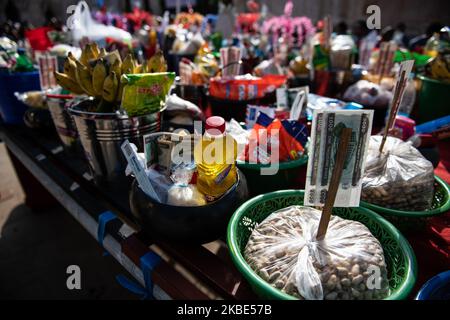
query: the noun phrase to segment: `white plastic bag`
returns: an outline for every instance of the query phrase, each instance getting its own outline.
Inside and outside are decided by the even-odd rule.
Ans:
[[[183,99],[179,97],[175,94],[171,94],[166,100],[166,108],[165,112],[171,114],[182,113],[187,115],[194,120],[204,120],[204,115],[202,111],[198,106],[191,102]]]
[[[176,183],[169,188],[168,193],[167,202],[169,205],[180,206],[189,206],[189,207],[206,205],[206,200],[204,195],[199,191],[195,185],[189,184],[193,174],[194,168],[185,166],[181,166],[174,170],[171,179]]]
[[[77,5],[73,14],[70,18],[71,24],[73,24],[68,27],[71,28],[74,44],[78,44],[80,40],[86,37],[87,38],[92,41],[101,41],[108,37],[123,42],[130,42],[132,38],[129,32],[113,26],[107,26],[96,22],[92,17],[88,4],[84,1],[80,1]]]
[[[380,108],[384,107],[388,107],[390,102],[392,99],[392,93],[388,90],[377,84],[370,82],[366,80],[361,80],[356,83],[350,86],[345,92],[343,96],[344,100],[349,101],[353,101],[361,104],[367,107],[376,107]]]
[[[320,300],[325,299],[332,300],[341,299],[345,300],[376,299],[384,298],[388,293],[387,271],[382,247],[379,242],[362,223],[350,220],[346,220],[336,216],[332,216],[324,240],[316,241],[316,235],[321,214],[319,210],[310,207],[292,206],[274,212],[254,229],[245,248],[245,257],[250,266],[266,281],[275,287],[288,294],[309,300]]]
[[[382,155],[380,157],[379,148],[383,136],[372,136],[370,140],[364,175],[362,182],[362,200],[385,207],[410,211],[421,211],[430,209],[434,192],[434,173],[432,164],[422,156],[420,152],[412,146],[411,142],[405,142],[397,138],[392,137],[388,137],[383,149]]]

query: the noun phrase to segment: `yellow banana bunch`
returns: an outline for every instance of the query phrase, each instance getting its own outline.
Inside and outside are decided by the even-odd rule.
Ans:
[[[73,60],[73,56],[71,59],[69,56],[65,59],[64,64],[64,66],[63,71],[64,69],[64,74],[68,76],[71,79],[75,81],[76,79],[76,68],[77,68],[75,60]],[[71,55],[71,53],[68,54]]]
[[[116,102],[120,104],[121,100],[122,100],[123,90],[126,83],[122,82],[120,78],[118,82],[118,87],[116,99]]]
[[[62,87],[71,92],[75,94],[83,94],[84,90],[79,86],[77,82],[72,79],[67,75],[64,73],[62,73],[55,71],[55,78],[58,84]]]
[[[92,53],[95,57],[95,59],[98,59],[100,54],[100,48],[99,50],[98,46],[96,42],[93,42],[91,45],[91,49]]]
[[[92,77],[90,69],[82,64],[81,62],[77,60],[76,65],[77,63],[77,69],[76,77],[77,81],[80,86],[85,92],[86,93],[91,96],[95,96],[95,95],[92,84]]]
[[[122,73],[121,70],[122,65],[121,61],[117,59],[117,61],[116,59],[112,65],[111,64],[110,71],[115,73],[118,78],[119,81]]]
[[[128,54],[124,60],[122,64],[122,66],[121,70],[122,74],[130,74],[134,73],[136,67],[136,63],[132,55],[133,54]]]
[[[103,59],[101,58],[97,60],[96,64],[92,72],[92,82],[93,90],[95,94],[95,96],[100,97],[102,96],[103,90],[103,85],[108,73]]]
[[[118,49],[108,53],[104,48],[99,49],[96,43],[86,44],[78,61],[70,51],[64,63],[64,73],[55,72],[55,76],[56,80],[59,85],[75,94],[85,94],[99,98],[107,104],[102,102],[99,104],[104,106],[110,103],[120,104],[122,97],[123,88],[127,84],[121,82],[121,75],[126,74],[164,72],[167,70],[167,64],[161,51],[156,52],[154,56],[149,60],[139,64],[130,52],[122,62]]]
[[[122,61],[119,53],[118,50],[114,50],[113,52],[108,53],[104,56],[104,60],[106,61],[108,65],[112,65],[116,60],[119,60],[122,64]]]
[[[108,54],[105,48],[101,48],[99,53],[98,58],[103,58]]]
[[[105,80],[103,85],[103,89],[102,96],[105,101],[110,102],[114,102],[116,98],[119,85],[119,81],[118,81],[116,73],[112,71]]]
[[[166,72],[167,70],[167,64],[161,50],[159,50],[148,60],[147,65],[147,72],[149,73]]]
[[[148,73],[147,63],[144,61],[139,67],[136,73]]]

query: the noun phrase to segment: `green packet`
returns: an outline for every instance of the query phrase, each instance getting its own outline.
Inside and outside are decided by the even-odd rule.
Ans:
[[[137,116],[160,111],[171,86],[175,79],[175,72],[164,72],[162,73],[124,74],[121,78],[121,83],[124,85],[122,99],[121,108],[127,112],[128,116]]]

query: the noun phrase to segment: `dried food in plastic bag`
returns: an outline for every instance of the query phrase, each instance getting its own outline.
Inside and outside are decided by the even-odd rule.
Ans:
[[[181,165],[176,168],[171,176],[172,181],[174,181],[174,185],[169,188],[168,193],[167,203],[171,205],[178,206],[201,206],[206,205],[206,200],[204,195],[197,189],[196,185],[190,183],[191,180],[195,171],[195,166],[189,165]]]
[[[414,148],[410,142],[404,142],[398,138],[388,137],[384,146],[381,156],[378,150],[383,136],[372,136],[370,140],[364,175],[362,182],[362,200],[378,205],[389,208],[411,211],[421,211],[430,209],[432,203],[434,191],[434,176],[433,165],[427,160],[422,155],[418,150]]]
[[[364,225],[356,221],[346,220],[336,216],[331,217],[325,238],[321,240],[316,240],[316,235],[321,215],[320,211],[309,207],[291,206],[272,213],[254,229],[245,248],[245,259],[260,277],[276,288],[283,292],[301,299],[314,300],[342,300],[381,299],[387,296],[389,292],[387,277],[387,270],[383,250],[379,242]]]

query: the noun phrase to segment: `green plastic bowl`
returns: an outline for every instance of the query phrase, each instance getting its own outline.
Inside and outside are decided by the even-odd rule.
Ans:
[[[433,201],[431,209],[426,211],[405,211],[388,208],[362,201],[361,202],[361,206],[373,210],[387,219],[403,232],[416,232],[422,230],[427,224],[428,220],[432,217],[448,212],[450,209],[450,186],[440,178],[435,175],[435,183]]]
[[[241,170],[246,177],[250,196],[255,196],[279,190],[294,189],[303,189],[306,178],[306,174],[308,158],[306,153],[298,159],[279,163],[279,167],[278,172],[274,175],[261,175],[261,169],[264,168],[271,167],[269,165],[250,163],[244,161],[238,160],[236,162],[237,167]]]
[[[286,294],[272,286],[257,275],[247,263],[242,254],[253,229],[269,215],[275,211],[293,205],[303,205],[304,191],[296,190],[284,190],[258,196],[244,203],[233,215],[228,225],[227,240],[232,260],[239,270],[247,280],[257,295],[266,299],[295,299],[295,297]],[[358,221],[364,224],[380,242],[383,248],[387,265],[390,294],[386,300],[399,300],[407,298],[414,286],[417,276],[417,265],[415,256],[411,247],[405,238],[393,225],[377,214],[369,209],[359,207],[357,208],[334,208],[333,213],[343,218]]]
[[[418,97],[418,109],[416,117],[416,124],[420,124],[429,121],[437,119],[448,115],[448,102],[450,99],[450,83],[425,77],[426,76],[419,75],[418,77],[421,81]]]

